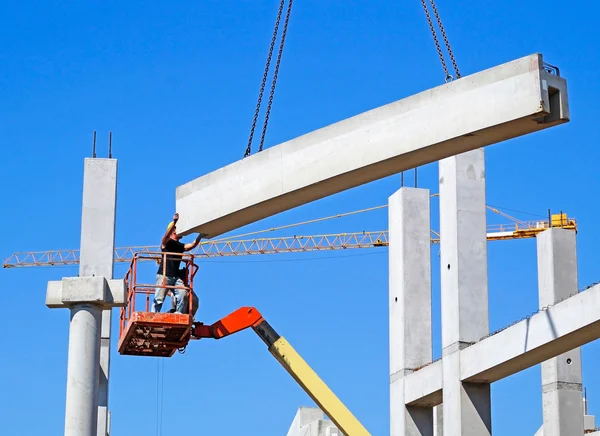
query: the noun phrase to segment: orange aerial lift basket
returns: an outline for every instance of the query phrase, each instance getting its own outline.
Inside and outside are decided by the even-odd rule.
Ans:
[[[120,319],[120,332],[118,350],[121,355],[171,357],[176,350],[185,348],[190,339],[193,322],[193,315],[173,313],[175,305],[173,301],[174,291],[181,290],[187,293],[185,298],[189,298],[188,308],[192,308],[193,279],[199,267],[194,262],[194,255],[185,253],[163,253],[142,252],[134,254],[130,267],[125,277],[126,293],[126,306],[121,308]],[[143,274],[143,281],[139,276],[139,262],[155,260],[156,264],[168,256],[176,256],[181,259],[180,269],[183,285],[168,285],[163,282],[156,284],[156,275],[149,275]],[[164,289],[166,295],[171,297],[171,307],[167,308],[166,297],[160,312],[151,312],[155,293],[157,289]],[[152,283],[148,283],[145,277],[153,277]]]

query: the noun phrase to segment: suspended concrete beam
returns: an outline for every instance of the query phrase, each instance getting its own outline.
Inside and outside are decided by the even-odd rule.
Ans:
[[[561,124],[570,121],[566,79],[546,71],[541,53],[528,56],[476,73],[347,119],[270,148],[186,183],[176,189],[176,208],[179,213],[178,232],[182,234],[201,233],[210,238],[304,204],[413,168],[468,151]]]
[[[492,383],[555,357],[600,338],[600,313],[597,309],[600,305],[600,283],[582,292],[574,295],[518,323],[461,350],[461,380],[476,383]],[[405,399],[408,405],[429,407],[441,404],[443,383],[442,374],[442,361],[438,360],[405,377]]]

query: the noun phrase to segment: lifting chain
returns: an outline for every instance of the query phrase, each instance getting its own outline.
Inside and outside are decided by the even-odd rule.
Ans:
[[[280,44],[275,70],[266,113],[265,118],[265,122],[263,128],[259,149],[259,152],[262,151],[268,123],[277,80],[281,60],[288,26],[289,22],[293,0],[289,0],[284,27],[282,33],[282,38]]]
[[[285,4],[285,0],[281,0],[271,41],[268,55],[259,95],[251,128],[250,135],[244,157],[251,155],[251,146],[258,117],[269,70],[275,43],[283,10]],[[283,35],[281,40],[275,72],[270,94],[267,111],[263,128],[259,150],[262,151],[265,136],[273,98],[281,59],[291,11],[292,0],[290,0],[284,25]]]
[[[421,0],[422,5],[435,43],[446,78],[445,77],[446,82],[450,81],[454,78],[449,74],[436,33],[425,0]],[[429,0],[432,6],[436,19],[444,40],[447,49],[456,73],[457,78],[461,77],[460,73],[446,34],[439,14],[435,5],[434,0]]]

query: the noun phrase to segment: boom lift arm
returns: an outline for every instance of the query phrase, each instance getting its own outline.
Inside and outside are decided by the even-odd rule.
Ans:
[[[274,330],[269,323],[265,320],[257,309],[252,307],[242,307],[224,318],[209,326],[196,322],[193,326],[190,339],[197,339],[208,338],[219,339],[246,329],[251,328],[265,342],[269,351],[304,390],[345,435],[352,436],[370,436],[370,434],[287,341]]]

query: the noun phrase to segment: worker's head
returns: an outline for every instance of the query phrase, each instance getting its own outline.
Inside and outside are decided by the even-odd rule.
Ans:
[[[178,234],[176,228],[175,224],[172,222],[168,224],[167,231],[169,231],[169,229],[173,228],[173,230],[170,237],[172,239],[178,241],[181,239],[181,235]]]

